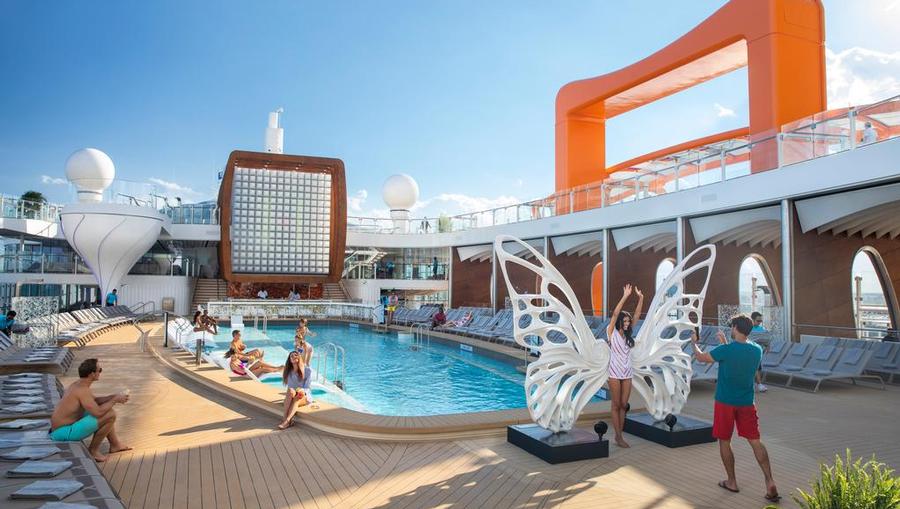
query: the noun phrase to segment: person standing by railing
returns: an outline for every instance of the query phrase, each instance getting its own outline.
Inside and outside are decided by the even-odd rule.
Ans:
[[[117,290],[114,288],[111,292],[107,294],[105,301],[106,306],[109,307],[117,305],[118,296],[117,295]]]

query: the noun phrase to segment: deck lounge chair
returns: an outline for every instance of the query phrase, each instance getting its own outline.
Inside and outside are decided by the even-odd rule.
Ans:
[[[790,386],[792,378],[795,374],[821,372],[829,372],[833,369],[839,358],[844,350],[835,346],[825,345],[818,345],[813,351],[806,364],[799,368],[793,365],[787,366],[781,366],[771,369],[769,375],[773,374],[785,376],[785,386]]]
[[[815,383],[812,392],[817,392],[823,381],[830,380],[848,379],[855,385],[857,380],[866,379],[877,380],[882,389],[886,388],[883,380],[879,375],[868,375],[864,374],[865,367],[873,352],[860,348],[846,348],[843,352],[835,365],[830,369],[816,369],[808,368],[793,374],[788,382],[806,381]]]
[[[242,315],[231,315],[230,320],[230,325],[232,330],[244,330],[245,326]]]
[[[784,341],[776,341],[771,344],[761,360],[761,366],[763,370],[776,367],[781,363],[789,349],[789,344]]]
[[[773,374],[789,377],[791,373],[799,371],[805,366],[812,352],[813,348],[808,344],[792,343],[782,361],[777,366],[771,367],[762,364],[763,373],[762,377],[765,381],[769,375]],[[834,349],[836,347],[828,346],[826,348]],[[826,346],[820,344],[820,348]]]
[[[900,374],[900,343],[888,342],[882,342],[877,344],[873,350],[865,369],[866,372],[882,376],[882,379],[892,383],[896,375]]]
[[[29,348],[19,348],[13,345],[12,341],[4,334],[0,332],[0,373],[13,373],[25,371],[62,374],[66,372],[74,359],[74,355],[70,349],[52,346]]]

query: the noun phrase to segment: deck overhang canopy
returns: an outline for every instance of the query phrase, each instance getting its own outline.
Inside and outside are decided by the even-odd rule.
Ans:
[[[900,235],[900,183],[801,200],[796,202],[797,213],[801,228],[804,233],[815,230],[820,234],[830,232],[834,235],[844,235],[851,236],[859,234],[863,237],[873,235],[877,238],[885,237],[896,238]]]
[[[631,251],[652,251],[656,252],[674,250],[677,244],[676,233],[676,225],[674,221],[611,230],[618,252],[627,249]]]
[[[558,256],[564,255],[571,256],[580,256],[584,255],[595,256],[602,252],[603,247],[602,234],[599,232],[590,232],[588,233],[555,237],[551,238],[554,253]]]
[[[482,262],[490,260],[493,255],[493,244],[479,244],[481,245],[464,246],[455,248],[460,261]],[[528,258],[532,257],[529,251],[525,248],[514,242],[505,242],[502,247],[510,253],[524,258]],[[543,238],[527,240],[523,241],[543,254],[543,248],[544,242]]]
[[[695,218],[690,219],[691,231],[697,244],[707,243],[732,244],[737,246],[746,245],[752,248],[759,246],[764,247],[777,247],[781,245],[781,207],[777,205],[768,207]]]

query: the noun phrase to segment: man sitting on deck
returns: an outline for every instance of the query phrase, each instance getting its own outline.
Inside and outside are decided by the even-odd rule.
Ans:
[[[115,431],[116,414],[113,409],[114,405],[127,403],[130,397],[126,394],[117,394],[98,397],[94,396],[90,388],[91,384],[99,379],[102,370],[97,359],[91,358],[82,362],[78,369],[80,378],[67,389],[51,416],[51,425],[50,438],[55,441],[81,441],[93,433],[93,438],[89,446],[90,455],[98,462],[104,462],[108,457],[100,453],[99,448],[105,438],[109,441],[109,453],[115,453],[132,449],[122,444]]]

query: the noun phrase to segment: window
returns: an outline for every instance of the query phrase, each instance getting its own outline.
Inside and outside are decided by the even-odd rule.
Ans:
[[[658,266],[656,272],[655,286],[657,290],[661,287],[665,280],[671,273],[675,267],[675,263],[673,259],[667,258],[662,261]]]
[[[741,310],[756,311],[760,309],[777,305],[773,290],[764,259],[758,255],[753,254],[746,257],[742,263],[739,272],[739,304]]]
[[[887,274],[877,250],[869,247],[863,247],[854,257],[851,273],[851,287],[854,319],[857,329],[858,337],[864,339],[881,339],[886,334],[886,330],[891,327],[891,318],[889,309],[889,301],[882,282]]]

